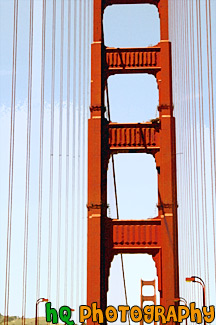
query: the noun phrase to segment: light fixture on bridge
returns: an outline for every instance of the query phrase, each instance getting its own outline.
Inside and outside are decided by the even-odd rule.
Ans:
[[[174,302],[183,302],[185,306],[187,306],[187,302],[185,298],[181,297],[174,299]],[[185,320],[186,325],[187,325],[187,317]]]
[[[205,284],[203,280],[201,280],[203,279],[197,276],[192,276],[190,277],[186,277],[186,282],[193,282],[198,283],[202,286],[203,292],[203,306],[206,306],[205,290]],[[204,325],[206,325],[206,322],[204,317]]]
[[[36,308],[35,321],[35,325],[37,325],[37,321],[38,315],[37,317],[38,313],[38,304],[41,302],[48,302],[49,300],[50,299],[42,298],[38,298],[36,302]]]

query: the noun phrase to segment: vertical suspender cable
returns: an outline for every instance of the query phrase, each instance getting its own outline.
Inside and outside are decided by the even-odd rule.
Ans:
[[[42,206],[43,178],[43,147],[44,125],[44,93],[45,71],[45,47],[46,25],[46,0],[43,0],[42,19],[42,44],[41,67],[41,100],[40,123],[40,146],[39,169],[39,188],[38,211],[38,229],[37,252],[37,271],[36,294],[36,299],[38,299],[40,294],[40,286],[41,252],[41,238],[42,216]]]
[[[212,42],[212,26],[211,13],[213,12],[211,8],[211,0],[208,0],[208,5],[209,23],[209,40],[210,58],[210,64],[211,70],[210,68],[211,73],[210,76],[211,74],[210,80],[211,78],[210,86],[211,84],[211,99],[212,117],[212,129],[213,147],[213,155],[214,167],[214,171],[216,171],[216,156],[215,137],[215,121],[214,102],[214,91],[213,72],[213,63],[212,59],[213,55],[212,56],[213,51]],[[216,176],[215,179],[215,193],[216,191]],[[215,232],[215,228],[214,226],[214,230]],[[215,236],[214,234],[214,238],[215,240]],[[216,262],[215,260],[215,264],[216,266]],[[216,279],[216,275],[215,273],[215,277]],[[215,259],[216,261],[216,256]],[[216,273],[216,268],[215,271]]]
[[[77,187],[77,259],[76,264],[77,268],[76,283],[76,290],[77,308],[78,308],[80,296],[79,287],[80,289],[79,281],[80,283],[80,247],[81,247],[80,243],[81,237],[80,239],[81,221],[81,192],[80,194],[81,186],[81,180],[80,167],[81,161],[80,157],[81,153],[81,110],[82,104],[81,100],[82,80],[82,25],[82,1],[80,1],[79,4],[79,46],[78,50],[79,56],[79,61],[78,90],[78,119],[77,124],[78,134],[77,145],[78,149],[77,166],[78,170],[77,171],[77,182],[78,180]]]
[[[187,210],[189,215],[189,237],[190,239],[188,243],[190,246],[190,251],[191,253],[189,262],[190,264],[190,274],[192,273],[194,274],[193,270],[194,264],[195,264],[193,260],[194,256],[193,233],[193,224],[192,220],[193,212],[193,206],[192,201],[193,203],[192,195],[193,197],[191,174],[191,117],[190,112],[191,110],[189,96],[190,92],[189,71],[189,61],[188,63],[189,57],[188,48],[189,44],[188,37],[188,17],[187,12],[186,1],[184,0],[184,4],[183,8],[185,20],[184,23],[184,27],[185,49],[185,55],[186,59],[185,70],[185,106],[186,110],[187,132],[186,137],[187,135],[187,168],[188,190],[188,206]]]
[[[5,287],[5,291],[4,312],[4,324],[8,324],[9,295],[10,293],[10,277],[11,243],[12,216],[13,198],[13,186],[14,164],[14,142],[15,122],[16,88],[16,76],[17,54],[17,42],[18,20],[18,0],[14,0],[14,15],[13,38],[13,44],[12,79],[11,102],[11,116],[10,139],[10,145],[9,168],[9,182],[8,205],[8,214],[7,235],[6,258],[6,266]]]
[[[71,289],[72,287],[71,294],[71,306],[75,305],[74,304],[74,295],[73,297],[74,292],[73,288],[75,287],[75,274],[74,270],[75,262],[75,249],[74,249],[76,241],[75,240],[75,233],[76,235],[75,228],[75,165],[76,167],[75,160],[75,152],[76,154],[75,147],[76,143],[75,139],[76,129],[76,86],[77,70],[77,66],[76,68],[77,62],[76,58],[77,52],[76,48],[77,40],[77,16],[76,18],[77,12],[77,1],[74,1],[74,6],[73,10],[74,10],[73,16],[74,20],[74,33],[73,38],[74,36],[73,45],[73,101],[72,130],[72,135],[73,133],[72,142],[72,227],[71,231],[72,235],[72,243],[71,264]]]
[[[179,64],[178,60],[180,60],[183,56],[182,52],[184,47],[183,48],[182,27],[182,5],[180,1],[175,4],[175,9],[177,21],[176,27],[177,26],[175,42],[176,52],[177,53],[176,58],[176,62],[178,62],[176,66],[178,76],[176,80],[183,80],[183,65]],[[177,92],[176,101],[178,106],[179,128],[183,130],[185,135],[185,120],[184,105],[181,104],[182,96],[182,83],[178,82],[176,88],[177,86]],[[183,137],[180,137],[179,142],[180,151],[183,152],[182,162],[180,166],[181,170],[180,187],[181,201],[185,201],[185,191],[183,190],[185,174],[185,161],[186,157],[184,144],[185,140]],[[187,224],[187,220],[185,217],[186,213],[185,212],[185,206],[181,206],[181,221],[184,220],[180,224],[182,234],[182,238],[184,235],[184,241],[188,243],[188,237],[187,235],[188,231]],[[186,255],[184,249],[182,249],[182,263],[184,266],[183,273],[187,268],[187,262]],[[180,108],[183,107],[183,109]]]
[[[183,105],[183,101],[182,100],[183,112],[183,123],[185,138],[185,143],[184,158],[185,156],[184,165],[184,174],[187,179],[187,160],[188,156],[187,147],[187,127],[186,108],[186,104]],[[184,33],[185,29],[184,22],[184,16],[185,15],[181,14],[181,41],[181,57],[185,56],[184,52],[185,50],[185,42]],[[185,71],[184,67],[181,67],[182,78],[181,78],[183,86],[183,90],[181,87],[182,99],[185,97],[183,97],[185,93],[186,88]],[[184,198],[185,206],[186,211],[188,207],[188,186],[187,186],[184,193],[185,197]],[[188,248],[190,247],[189,244],[189,231],[188,218],[187,220],[187,232],[186,241]],[[186,264],[187,270],[188,268],[187,272],[190,272],[189,267],[189,259],[188,258],[185,262]],[[183,11],[183,0],[181,0],[181,11]],[[190,249],[189,250],[189,254],[188,254],[190,257]],[[185,212],[184,215],[185,217]]]
[[[202,28],[201,23],[201,13],[200,2],[196,3],[197,7],[197,14],[198,24],[199,30],[197,30],[197,35],[199,47],[198,52],[198,58],[200,70],[198,68],[200,81],[199,86],[199,105],[200,127],[200,140],[201,162],[201,168],[202,190],[202,209],[203,217],[202,215],[204,233],[203,237],[204,247],[204,268],[205,276],[207,283],[206,282],[207,290],[207,297],[209,293],[209,281],[208,260],[207,237],[207,215],[206,192],[206,178],[205,171],[206,173],[205,160],[205,148],[204,144],[205,134],[204,123],[203,100],[203,77],[202,42],[202,36],[201,32]]]
[[[30,0],[30,12],[29,35],[29,52],[28,75],[28,101],[27,124],[27,137],[26,160],[26,175],[25,198],[25,211],[24,232],[24,236],[23,269],[23,276],[22,309],[22,325],[25,325],[26,305],[26,299],[27,277],[27,271],[28,249],[28,232],[29,210],[29,196],[30,174],[30,160],[31,138],[31,116],[32,94],[32,68],[33,46],[33,30],[34,0]]]
[[[181,42],[182,42],[181,34],[182,28],[181,24],[182,14],[178,14],[181,12],[181,4],[182,3],[178,2],[175,8],[178,13],[177,18],[177,24],[176,38],[175,40],[176,44],[176,48],[178,48],[182,50],[183,47]],[[181,200],[184,200],[184,191],[182,191],[182,187],[184,176],[184,166],[185,156],[184,154],[183,159],[181,166],[181,171],[182,177],[180,180],[181,196]],[[181,83],[178,83],[177,88],[177,93],[176,100],[178,104],[178,107],[182,106],[181,105],[180,99],[182,98],[181,95]],[[181,215],[183,220],[184,220],[183,225],[181,222],[181,229],[182,233],[186,234],[188,233],[184,231],[186,226],[186,221],[185,223],[184,217],[185,213],[184,212],[184,208],[182,205],[181,210]],[[178,127],[184,129],[184,111],[181,113],[179,121],[180,126]],[[181,72],[182,74],[182,65],[178,63],[177,67],[178,79],[182,80]],[[179,144],[181,148],[182,151],[183,149],[183,141],[184,143],[183,137],[180,137]],[[185,255],[183,250],[183,254],[182,262],[186,269],[187,265],[185,259]],[[180,55],[180,59],[182,57],[181,53]],[[185,237],[185,242],[187,239],[187,237]]]
[[[178,80],[182,80],[182,83],[177,84],[177,91],[176,100],[178,107],[182,107],[181,113],[179,121],[180,126],[178,127],[184,130],[184,136],[186,131],[185,120],[185,109],[184,111],[185,106],[181,102],[183,97],[182,94],[182,84],[184,85],[184,70],[182,64],[178,64],[176,69],[177,69]],[[176,46],[179,50],[178,55],[179,53],[179,61],[183,56],[183,51],[184,47],[183,40],[183,25],[182,21],[183,17],[182,12],[182,1],[178,1],[175,5],[176,12],[178,12],[177,18],[177,22],[176,26],[177,26],[176,36],[175,43],[176,41]],[[180,136],[179,145],[184,153],[183,157],[183,161],[181,165],[181,173],[182,177],[180,181],[181,200],[185,202],[185,200],[187,197],[186,193],[182,190],[183,188],[183,180],[185,177],[185,164],[186,154],[185,148],[183,144],[184,142],[184,138]],[[182,218],[179,220],[184,220],[181,224],[181,230],[184,234],[184,238],[185,242],[188,242],[188,229],[187,225],[188,219],[185,220],[185,210],[185,206],[181,206],[181,214]],[[183,254],[182,262],[186,271],[188,266],[187,262],[186,254]]]
[[[189,204],[188,209],[190,212],[189,217],[190,215],[190,235],[191,255],[190,262],[191,274],[195,274],[194,268],[196,268],[195,250],[196,244],[195,246],[194,226],[194,222],[193,218],[195,214],[194,211],[195,208],[194,203],[194,196],[195,192],[193,189],[194,180],[193,182],[192,164],[194,160],[193,157],[193,152],[192,121],[191,102],[190,98],[191,88],[191,82],[189,70],[190,70],[190,52],[189,48],[191,45],[190,41],[189,24],[189,19],[188,2],[185,0],[185,10],[184,10],[186,17],[186,22],[185,26],[186,34],[186,47],[187,51],[186,56],[187,60],[186,71],[186,78],[187,82],[186,86],[188,91],[186,94],[186,100],[187,104],[186,109],[187,109],[188,131],[188,165],[187,163],[188,168],[189,190]],[[194,286],[192,286],[192,294],[194,297]]]
[[[114,183],[115,199],[116,207],[117,219],[119,219],[118,201],[117,192],[116,179],[115,168],[114,159],[113,155],[111,156],[112,162],[113,179]],[[126,282],[124,268],[123,256],[121,253],[121,263],[123,279],[124,290],[126,305],[128,305],[127,291],[126,288]],[[107,103],[108,113],[108,118],[109,122],[111,121],[110,114],[110,108],[109,99],[108,88],[107,81],[105,86],[106,92]],[[129,325],[130,325],[130,317],[128,317],[128,319]]]
[[[86,25],[87,31],[87,60],[86,64],[87,78],[86,82],[87,82],[86,97],[86,101],[85,120],[85,131],[87,131],[88,113],[88,108],[90,104],[90,48],[92,33],[91,19],[91,15],[92,1],[86,0],[87,2],[87,21]],[[84,220],[85,234],[83,242],[84,252],[84,260],[87,261],[87,254],[86,256],[87,250],[87,220],[86,213],[84,213]],[[85,163],[85,182],[87,179],[87,143],[86,143],[84,151],[85,155],[84,159]],[[85,289],[87,284],[86,281],[87,279],[86,272],[83,277],[83,280],[84,284],[83,286]],[[85,199],[87,202],[87,189],[85,189]],[[85,263],[85,270],[87,269],[87,265]],[[87,141],[87,133],[85,136],[86,141]],[[86,297],[86,295],[85,294],[85,299],[82,300],[85,301]]]
[[[196,94],[196,81],[195,72],[196,68],[195,63],[195,55],[194,50],[195,46],[194,37],[194,20],[193,11],[194,13],[193,0],[190,4],[189,13],[190,11],[190,28],[191,50],[191,67],[192,85],[192,109],[193,131],[193,145],[194,167],[194,173],[195,177],[194,177],[195,211],[195,218],[199,220],[200,218],[199,212],[200,210],[198,207],[198,178],[199,180],[198,174],[198,170],[197,163],[198,159],[197,146],[197,140],[196,142],[197,134],[197,115]],[[195,221],[196,233],[196,243],[198,251],[197,258],[197,267],[199,267],[201,259],[199,245],[199,237],[200,231],[199,222]],[[200,270],[197,269],[198,274],[200,274]]]
[[[187,245],[189,252],[188,256],[186,260],[188,266],[187,269],[187,273],[191,274],[193,268],[193,264],[192,260],[193,256],[193,242],[192,237],[193,239],[192,232],[193,234],[192,227],[193,229],[192,223],[193,207],[191,203],[192,201],[192,193],[193,193],[191,188],[192,184],[191,179],[191,130],[190,109],[189,92],[190,86],[188,69],[189,71],[188,62],[188,48],[189,44],[188,39],[188,19],[186,5],[186,1],[184,0],[183,15],[184,19],[182,23],[182,26],[184,30],[184,56],[182,57],[186,57],[186,63],[183,69],[184,77],[185,81],[183,83],[184,104],[185,132],[184,134],[186,147],[184,152],[185,156],[185,177],[187,180],[187,189],[185,198],[186,202],[184,213],[184,217],[185,221],[187,220],[187,225],[184,230],[187,232]],[[187,256],[187,254],[184,255]]]
[[[57,246],[57,272],[56,293],[56,303],[57,309],[59,306],[60,284],[60,270],[61,272],[60,265],[61,267],[60,259],[61,251],[60,253],[61,247],[61,216],[62,190],[62,120],[63,98],[63,57],[64,35],[64,0],[61,0],[61,35],[60,56],[60,96],[59,117],[59,160],[58,181],[58,225]]]
[[[54,148],[54,108],[55,102],[54,104],[55,96],[55,48],[56,20],[56,0],[53,0],[52,26],[52,64],[51,87],[51,114],[50,137],[50,173],[49,196],[49,223],[48,246],[48,265],[47,288],[47,296],[49,300],[51,296],[51,284],[52,274],[51,270],[52,266],[52,238],[53,216],[53,170]]]
[[[199,23],[198,4],[196,1],[196,27],[197,45],[197,68],[198,84],[198,88],[199,98],[198,102],[199,118],[199,129],[200,127],[199,133],[200,137],[199,139],[201,163],[201,183],[202,201],[202,218],[204,213],[203,196],[203,181],[202,176],[203,164],[202,149],[201,145],[202,139],[202,132],[201,123],[202,125],[201,118],[201,101],[200,97],[202,96],[201,92],[200,79],[200,47],[199,28]],[[205,264],[206,260],[205,253],[205,247],[204,250],[204,263],[201,264]]]
[[[200,219],[199,196],[199,183],[198,160],[198,145],[197,141],[198,131],[197,103],[196,98],[196,91],[197,87],[196,76],[196,71],[197,69],[195,57],[195,40],[194,36],[195,30],[194,11],[195,11],[194,7],[194,3],[192,0],[189,4],[190,20],[190,37],[191,49],[190,53],[191,61],[191,69],[190,74],[191,72],[192,94],[191,98],[192,106],[192,112],[193,130],[192,129],[193,136],[193,152],[194,162],[193,166],[194,180],[194,207],[195,205],[194,214],[195,235],[196,251],[196,258],[197,262],[195,268],[197,274],[201,274],[201,260],[200,237]]]
[[[86,79],[88,71],[87,72],[86,59],[86,38],[87,14],[86,10],[87,8],[86,4],[86,0],[84,0],[84,5],[83,12],[84,10],[83,19],[83,73],[83,97],[82,120],[82,128],[83,132],[82,137],[83,135],[82,142],[82,189],[81,194],[82,192],[81,217],[81,250],[80,250],[82,258],[82,263],[80,272],[81,274],[80,278],[81,278],[80,282],[81,286],[81,302],[83,305],[84,301],[84,294],[85,290],[84,283],[84,270],[86,266],[84,255],[84,249],[85,241],[82,239],[86,237],[85,226],[85,219],[86,209],[84,205],[85,201],[85,191],[86,175],[85,170],[86,172],[86,154],[85,156],[86,148],[86,106],[87,106],[86,102],[87,96]]]
[[[215,279],[216,281],[216,250],[215,227],[215,217],[214,206],[215,190],[214,183],[216,179],[215,176],[214,171],[216,170],[215,147],[214,121],[214,109],[213,88],[213,84],[212,57],[212,53],[211,30],[211,18],[210,1],[206,1],[206,22],[207,26],[206,30],[207,54],[207,59],[208,81],[208,94],[209,116],[209,120],[210,142],[210,149],[211,171],[211,195],[212,213],[213,247],[214,245],[213,252],[214,250]]]
[[[213,161],[214,171],[216,171],[216,154],[215,135],[215,121],[214,102],[214,91],[213,72],[213,63],[212,59],[213,55],[212,56],[213,51],[212,42],[212,26],[211,13],[213,12],[211,9],[211,1],[209,0],[209,7],[208,5],[209,13],[209,33],[210,53],[210,64],[211,70],[210,68],[211,74],[211,97],[212,117],[212,128],[213,148]],[[216,246],[215,237],[216,239],[215,232],[215,221],[213,218],[213,228],[214,248],[214,256],[215,276],[215,284],[216,282]],[[214,192],[216,195],[216,176],[214,176],[215,184]]]
[[[70,141],[69,143],[70,127],[70,81],[71,75],[70,71],[71,67],[71,57],[70,59],[71,51],[71,1],[68,1],[68,42],[67,47],[68,45],[67,58],[67,111],[66,132],[66,184],[65,211],[65,264],[64,285],[64,302],[66,305],[67,301],[67,290],[68,270],[68,217],[68,209],[69,187],[69,149]]]
[[[179,14],[179,23],[181,27],[179,30],[179,39],[180,57],[184,57],[183,52],[184,48],[183,37],[184,25],[182,22],[183,18],[183,14]],[[182,113],[182,129],[184,129],[184,136],[186,131],[185,122],[185,105],[181,105],[183,106]],[[180,66],[179,72],[180,78],[180,80],[182,80],[183,87],[185,85],[184,74],[184,70],[181,64]],[[183,171],[182,171],[185,178],[186,170],[186,158],[187,160],[186,150],[184,150],[184,156]],[[179,104],[181,104],[182,98],[182,91],[181,84],[179,84],[179,96],[180,94],[179,101],[180,101]],[[187,208],[187,187],[186,190],[184,192],[184,199],[185,205]],[[185,241],[188,245],[188,224],[187,226],[187,230],[185,233]],[[179,7],[179,12],[183,11],[182,10],[182,1],[178,3]],[[186,259],[184,262],[186,270],[187,270],[188,265]],[[185,216],[184,209],[183,211],[183,216]],[[185,142],[185,138],[183,139],[183,142]],[[188,222],[188,220],[184,220],[187,221],[184,223]]]
[[[189,174],[189,170],[188,166],[189,162],[189,134],[188,107],[188,102],[186,98],[187,94],[187,60],[184,66],[182,64],[183,86],[181,90],[182,92],[182,98],[184,98],[184,102],[182,102],[182,106],[184,107],[184,127],[185,133],[184,131],[185,141],[185,148],[184,152],[185,158],[185,163],[184,167],[185,177],[188,181]],[[184,217],[186,222],[186,215],[190,215],[187,219],[187,231],[186,229],[187,237],[187,244],[189,255],[188,253],[189,258],[186,259],[187,269],[187,271],[190,275],[191,271],[191,242],[190,233],[191,229],[190,224],[190,216],[191,218],[190,211],[190,182],[187,183],[189,183],[185,191],[185,196],[184,200],[185,202],[185,206]],[[186,35],[187,33],[185,24],[186,24],[184,8],[183,4],[185,0],[182,0],[182,7],[181,5],[182,15],[181,21],[182,27],[182,56],[180,57],[185,57],[187,56],[186,51],[187,44],[186,39]]]

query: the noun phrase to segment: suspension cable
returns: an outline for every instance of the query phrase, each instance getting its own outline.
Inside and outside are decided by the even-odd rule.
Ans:
[[[69,137],[70,131],[70,88],[71,70],[70,72],[71,66],[71,56],[70,58],[71,52],[71,1],[68,1],[68,41],[67,48],[68,46],[67,59],[67,112],[66,133],[66,187],[65,194],[66,192],[65,201],[65,264],[64,285],[64,300],[65,306],[67,303],[67,291],[68,271],[68,212],[69,190],[69,149],[70,141]]]
[[[203,235],[204,251],[204,273],[207,280],[207,292],[209,295],[209,273],[207,265],[208,265],[208,260],[207,237],[208,239],[207,232],[207,214],[206,191],[206,177],[205,173],[206,171],[204,154],[205,155],[204,137],[205,137],[204,121],[203,102],[203,71],[202,48],[202,39],[201,32],[202,28],[201,23],[201,13],[200,2],[196,3],[197,21],[197,31],[198,47],[199,45],[198,52],[198,68],[199,84],[198,82],[199,90],[199,110],[200,132],[200,141],[201,163],[201,172],[202,188],[201,186],[202,192],[202,211],[203,215],[202,217],[204,233]]]
[[[28,234],[29,212],[29,200],[30,178],[30,163],[31,141],[31,117],[32,95],[32,68],[33,46],[33,28],[34,6],[34,0],[30,0],[30,12],[29,35],[29,47],[28,80],[28,102],[27,125],[27,137],[26,160],[26,174],[25,197],[25,210],[24,233],[24,250],[23,257],[24,255],[23,262],[23,281],[22,304],[22,325],[25,325],[26,305],[26,299],[27,277],[27,271],[28,249]]]
[[[215,120],[214,101],[214,90],[213,71],[213,63],[212,59],[213,55],[212,56],[213,51],[212,42],[212,28],[211,12],[212,14],[211,6],[211,2],[210,0],[208,1],[209,17],[209,37],[210,54],[210,59],[211,83],[211,94],[212,120],[212,128],[213,148],[213,160],[214,172],[216,169],[216,153],[215,134]],[[213,228],[214,248],[214,255],[215,275],[215,285],[216,283],[216,244],[215,227],[216,225],[214,217],[213,220]],[[216,193],[216,178],[214,174],[215,185],[214,190],[214,196]]]
[[[85,195],[86,169],[86,137],[87,133],[86,122],[86,118],[87,102],[86,104],[87,96],[86,92],[87,90],[86,85],[88,72],[86,64],[87,59],[86,54],[86,45],[88,46],[88,44],[86,44],[87,34],[87,29],[86,31],[87,23],[87,9],[86,0],[84,0],[83,17],[83,96],[82,119],[82,128],[83,132],[82,137],[82,189],[81,193],[83,194],[83,199],[81,207],[82,207],[81,212],[81,232],[82,230],[81,237],[85,239],[86,233],[86,229],[85,225],[86,217],[86,211],[84,208],[84,203],[86,198]],[[86,267],[85,259],[83,258],[82,260],[84,265],[81,265],[81,277],[80,275],[81,281],[80,279],[81,287],[81,303],[84,303],[84,291],[85,293],[84,284],[84,270]],[[84,256],[85,241],[83,239],[81,242],[81,256],[85,257]]]
[[[58,225],[57,246],[57,269],[56,296],[56,303],[57,309],[59,306],[60,284],[61,262],[60,264],[61,248],[61,220],[62,210],[61,212],[62,206],[62,120],[63,98],[63,56],[64,34],[64,0],[61,0],[61,35],[60,56],[60,95],[59,116],[59,157],[58,161],[59,163],[58,174]]]
[[[81,152],[81,115],[82,109],[81,111],[82,103],[81,99],[82,89],[82,13],[83,3],[81,0],[79,3],[79,31],[78,48],[79,58],[78,65],[79,69],[78,78],[78,113],[77,130],[78,134],[77,141],[77,235],[80,236],[81,226],[81,175],[80,171],[81,159],[80,160]],[[77,241],[77,256],[76,263],[77,267],[76,282],[76,293],[77,305],[79,305],[80,297],[80,250],[81,246],[79,241]]]
[[[42,217],[42,202],[43,194],[42,196],[43,188],[43,164],[44,130],[44,95],[45,73],[45,47],[46,25],[46,0],[43,0],[42,15],[42,44],[41,67],[41,100],[40,123],[40,145],[39,168],[39,188],[38,211],[38,229],[37,252],[37,271],[36,294],[36,300],[39,298],[40,294],[40,282],[41,260],[41,239]]]
[[[213,243],[214,249],[213,247],[214,253],[214,265],[216,265],[216,250],[215,227],[215,216],[214,207],[215,189],[214,185],[215,179],[216,162],[215,153],[215,145],[214,122],[214,110],[213,87],[213,75],[212,66],[213,68],[212,61],[212,51],[211,28],[211,16],[210,1],[206,1],[206,26],[207,24],[206,32],[206,36],[207,60],[208,82],[208,95],[209,117],[209,127],[210,137],[209,135],[210,141],[210,149],[211,157],[210,155],[211,167],[211,192],[212,221]],[[216,266],[215,268],[215,281],[216,279]]]
[[[54,108],[55,102],[54,104],[55,96],[55,53],[56,45],[55,47],[56,35],[56,0],[53,0],[52,24],[52,64],[51,87],[51,114],[50,137],[50,181],[49,188],[49,223],[48,246],[48,265],[47,288],[47,296],[49,300],[51,296],[51,287],[52,271],[51,273],[52,265],[52,239],[53,217],[53,170],[54,148]]]
[[[200,218],[199,199],[199,182],[198,159],[198,145],[197,141],[198,131],[198,120],[196,94],[196,88],[197,86],[195,72],[197,68],[195,61],[195,47],[194,32],[195,28],[194,13],[194,5],[193,0],[190,4],[189,13],[190,11],[190,28],[191,50],[191,65],[192,87],[192,109],[193,131],[193,151],[194,163],[193,167],[194,173],[194,190],[195,204],[194,202],[195,208],[194,213],[195,213],[194,217],[195,231],[196,253],[196,257],[197,261],[196,266],[196,272],[201,275],[201,254],[200,235],[201,237],[200,228],[200,221],[199,223]],[[200,301],[201,296],[198,300]],[[197,221],[198,218],[198,223]]]
[[[111,155],[112,167],[113,177],[114,185],[115,197],[116,209],[117,219],[119,219],[118,199],[117,192],[116,179],[115,168],[115,164],[113,155]],[[128,305],[128,301],[126,285],[125,273],[124,269],[123,254],[121,254],[121,262],[122,272],[123,278],[124,290],[126,305]],[[109,122],[111,122],[110,113],[110,106],[109,99],[108,86],[107,81],[105,85],[105,86],[107,102],[108,114],[108,118]],[[128,317],[129,325],[130,325],[130,317]]]
[[[13,38],[13,44],[12,79],[11,102],[11,115],[10,138],[10,145],[9,168],[9,182],[8,205],[8,212],[7,235],[6,259],[5,292],[4,311],[4,325],[6,324],[8,325],[9,295],[10,293],[10,273],[11,251],[11,242],[12,220],[13,196],[13,187],[14,165],[14,146],[15,120],[16,98],[16,77],[17,55],[17,42],[18,20],[18,0],[14,0],[14,15]]]
[[[77,1],[74,1],[73,14],[73,19],[74,23],[73,28],[74,29],[73,40],[73,104],[72,129],[73,134],[72,139],[72,225],[71,227],[72,239],[71,266],[71,287],[74,288],[75,286],[75,274],[74,270],[75,260],[75,250],[74,248],[76,243],[75,238],[76,231],[75,230],[75,170],[76,162],[75,160],[76,152],[75,148],[76,144],[76,89],[77,67],[77,58],[76,60],[77,50],[76,46],[77,44]],[[72,288],[71,293],[71,306],[75,305],[74,304],[74,300],[73,293],[74,295],[74,291]]]

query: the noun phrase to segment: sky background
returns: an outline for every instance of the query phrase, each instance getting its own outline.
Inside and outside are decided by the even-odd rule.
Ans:
[[[70,105],[69,182],[69,201],[66,200],[66,139],[67,99],[67,16],[68,1],[65,1],[64,21],[63,118],[61,214],[60,245],[61,249],[60,264],[60,284],[56,283],[57,271],[57,252],[59,197],[59,180],[58,176],[59,160],[59,117],[60,95],[60,15],[61,1],[57,0],[56,33],[56,57],[55,108],[53,203],[53,232],[51,301],[55,307],[58,294],[59,306],[66,304],[77,310],[80,304],[85,304],[86,294],[86,222],[87,184],[86,180],[87,162],[86,156],[87,140],[87,121],[89,102],[89,78],[90,66],[89,61],[92,21],[91,1],[83,1],[81,5],[77,0],[76,22],[74,18],[74,0],[72,1],[71,30],[71,82]],[[27,121],[29,5],[29,0],[19,0],[16,105],[14,180],[13,201],[10,294],[9,315],[22,315],[23,235],[25,209],[26,120]],[[6,239],[8,204],[8,185],[12,62],[13,26],[13,0],[0,0],[0,181],[0,233],[1,237],[0,256],[0,313],[4,314],[4,303]],[[41,40],[42,0],[35,0],[34,5],[33,66],[31,151],[29,221],[27,300],[26,317],[34,317],[36,295],[38,214],[39,171],[41,72]],[[118,198],[120,219],[145,219],[157,216],[157,176],[153,157],[146,154],[122,154],[115,157]],[[160,37],[160,27],[158,11],[154,5],[119,5],[107,7],[104,14],[104,31],[105,45],[112,47],[141,47],[158,44]],[[127,75],[123,76],[111,76],[108,81],[111,115],[112,122],[142,122],[157,117],[158,91],[155,77],[148,75]],[[48,220],[49,212],[49,186],[51,102],[52,34],[52,0],[47,0],[46,43],[44,134],[42,232],[41,275],[40,296],[47,297]],[[140,279],[151,280],[156,278],[156,268],[150,255],[126,255],[124,261],[129,305],[140,305]],[[120,257],[116,256],[112,263],[109,282],[108,303],[114,305],[125,304]],[[112,173],[109,165],[108,176],[108,201],[110,205],[107,216],[116,218]],[[68,226],[65,226],[67,201],[69,214]],[[68,255],[65,255],[66,233],[68,237]],[[208,138],[208,119],[206,113],[206,137]],[[178,81],[174,80],[174,88],[177,94]],[[184,153],[184,149],[179,146],[176,153]],[[44,306],[40,305],[40,315],[44,315]],[[76,49],[74,53],[74,34],[76,38]],[[186,101],[188,96],[185,92],[182,102]],[[78,322],[78,316],[76,311],[73,318]],[[65,277],[65,265],[67,265],[67,277]],[[211,1],[214,10],[216,1]],[[183,197],[179,196],[179,202],[184,201]],[[210,165],[207,158],[206,169]],[[208,239],[212,244],[212,234]],[[59,284],[60,292],[56,293]],[[82,38],[79,44],[79,34]]]

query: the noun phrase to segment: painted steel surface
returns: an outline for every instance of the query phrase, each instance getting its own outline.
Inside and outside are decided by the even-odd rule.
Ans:
[[[93,302],[97,302],[97,307],[105,310],[107,303],[108,279],[111,262],[115,254],[124,253],[146,253],[151,254],[156,264],[158,279],[158,289],[160,293],[160,304],[167,309],[170,305],[177,304],[173,301],[179,294],[178,253],[177,208],[175,121],[173,115],[171,59],[171,45],[168,39],[168,0],[143,1],[139,0],[94,0],[94,26],[93,41],[91,51],[91,115],[88,126],[88,247],[87,270],[87,303],[90,307]],[[116,154],[123,152],[144,152],[154,155],[158,176],[158,218],[143,220],[113,220],[107,217],[107,172],[109,159],[111,154]],[[131,123],[121,124],[108,122],[105,117],[104,93],[106,80],[110,75],[117,73],[138,73],[152,73],[156,78],[159,91],[159,120],[145,123]],[[135,4],[138,3],[148,3],[155,4],[158,8],[160,17],[161,41],[154,47],[135,49],[125,49],[105,48],[103,41],[103,12],[106,6],[114,4]],[[88,319],[88,324],[92,324],[92,320]]]

